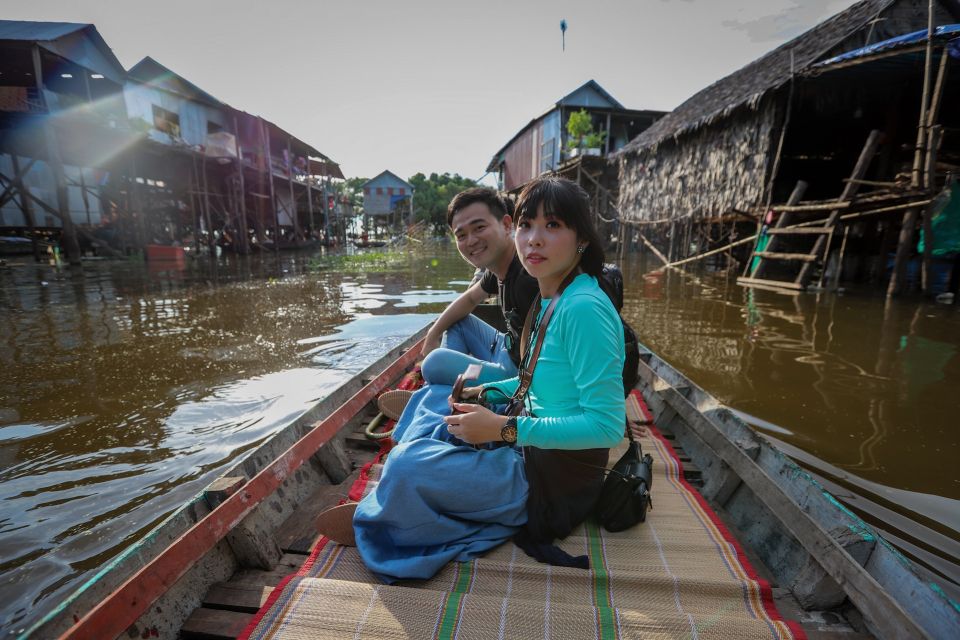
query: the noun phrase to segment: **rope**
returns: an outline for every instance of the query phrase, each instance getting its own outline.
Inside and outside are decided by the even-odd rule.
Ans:
[[[376,432],[374,431],[380,424],[386,416],[383,412],[378,413],[364,429],[364,433],[367,438],[373,440],[381,440],[391,437],[396,427],[384,432]]]

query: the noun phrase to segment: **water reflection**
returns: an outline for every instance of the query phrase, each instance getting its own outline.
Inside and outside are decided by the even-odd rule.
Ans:
[[[233,460],[258,445],[325,395],[430,321],[456,293],[449,283],[449,274],[470,275],[454,255],[438,261],[414,255],[376,273],[318,269],[310,256],[284,255],[280,259],[235,259],[171,269],[120,262],[87,263],[80,272],[22,263],[0,270],[0,321],[5,329],[0,354],[0,597],[4,631],[27,626],[78,584],[83,575],[98,569],[198,491]]]
[[[955,472],[960,446],[960,436],[953,427],[958,404],[953,394],[960,379],[960,317],[954,308],[920,300],[901,300],[888,304],[874,292],[848,292],[844,294],[790,294],[741,288],[723,274],[686,274],[675,271],[646,273],[639,259],[624,265],[629,274],[625,313],[644,342],[723,402],[752,417],[750,422],[804,456],[802,460],[832,477],[845,492],[856,491],[886,509],[905,515],[910,528],[896,533],[919,548],[960,562],[952,547],[939,544],[940,536],[960,541],[960,522],[944,513],[960,513],[960,476]],[[878,509],[875,521],[885,526],[888,521]]]
[[[233,459],[250,450],[328,391],[422,326],[467,286],[472,273],[450,247],[435,247],[435,255],[395,255],[368,271],[337,269],[311,255],[199,262],[175,269],[120,262],[87,263],[81,272],[23,265],[0,269],[0,569],[0,618],[4,630],[22,628],[192,496]],[[871,293],[792,295],[740,288],[724,274],[652,272],[640,257],[630,255],[623,265],[627,285],[624,313],[644,342],[722,401],[747,415],[753,424],[830,480],[851,504],[897,526],[902,544],[918,556],[956,556],[960,487],[955,390],[960,382],[960,316],[953,307],[904,300],[889,306]]]

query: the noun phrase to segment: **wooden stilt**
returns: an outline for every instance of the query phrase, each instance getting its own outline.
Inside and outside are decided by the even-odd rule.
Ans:
[[[934,206],[928,206],[923,213],[924,249],[922,258],[921,287],[924,294],[930,294],[930,274],[934,236],[931,219],[934,212]],[[925,181],[927,188],[931,193],[935,190],[936,184],[935,168],[936,164],[936,158],[942,135],[942,127],[938,125],[930,128],[927,149],[927,154],[925,166]]]
[[[128,165],[130,176],[129,190],[130,204],[131,211],[136,218],[136,243],[141,250],[145,250],[145,246],[148,242],[147,233],[146,216],[140,196],[140,187],[137,177],[138,173],[137,169],[135,152],[129,156]]]
[[[287,163],[288,183],[290,202],[290,214],[294,231],[294,241],[298,242],[302,240],[302,235],[299,224],[298,215],[298,209],[295,196],[293,182],[293,157],[291,147],[291,138],[288,137],[287,146]]]
[[[239,219],[240,249],[244,254],[249,253],[249,232],[246,208],[246,189],[244,173],[244,159],[242,147],[240,142],[238,120],[234,115],[234,129],[237,135],[236,142],[236,146],[238,167],[239,187],[240,191],[239,196],[240,212]]]
[[[272,164],[272,156],[269,132],[265,123],[260,117],[260,130],[263,142],[263,148],[267,180],[270,199],[269,200],[273,215],[274,229],[274,249],[277,256],[279,256],[280,238],[279,211],[277,206],[273,181]]]
[[[902,220],[897,249],[894,262],[893,270],[889,281],[886,296],[890,298],[900,293],[906,260],[912,241],[919,211],[919,207],[912,207],[904,213]]]
[[[843,268],[843,264],[848,238],[850,227],[849,225],[844,225],[844,230],[836,268],[834,271],[828,284],[829,290],[833,291],[837,290]]]
[[[12,152],[11,157],[14,176],[13,177],[14,188],[18,191],[20,198],[20,207],[24,214],[31,240],[34,257],[36,262],[40,262],[42,258],[37,237],[34,219],[31,199],[26,192],[27,187],[23,180],[23,176],[17,155]]]
[[[67,186],[57,135],[53,125],[52,114],[45,98],[45,88],[43,80],[43,71],[39,46],[34,44],[32,48],[33,68],[37,90],[45,112],[42,126],[46,148],[47,161],[53,175],[57,197],[57,212],[62,224],[63,242],[68,263],[72,265],[80,265],[80,250],[75,227],[72,220],[69,205]]]

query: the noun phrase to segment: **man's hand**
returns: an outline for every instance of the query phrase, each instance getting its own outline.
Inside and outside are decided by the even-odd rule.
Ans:
[[[454,403],[453,408],[457,413],[444,418],[450,433],[461,440],[470,444],[478,444],[501,441],[500,433],[507,420],[507,416],[501,416],[479,405],[466,403]]]
[[[420,357],[421,361],[432,351],[441,346],[442,335],[434,335],[429,330],[424,339],[424,343],[421,352]]]

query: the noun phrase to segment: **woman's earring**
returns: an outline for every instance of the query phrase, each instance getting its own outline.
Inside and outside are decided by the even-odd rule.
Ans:
[[[584,252],[586,248],[586,245],[578,245],[577,249],[577,253],[582,255]]]

